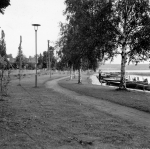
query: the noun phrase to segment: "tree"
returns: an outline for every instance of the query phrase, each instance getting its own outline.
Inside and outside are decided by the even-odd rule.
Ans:
[[[21,64],[21,68],[22,68],[27,64],[27,60],[25,56],[24,55],[22,50],[18,50],[18,53],[15,59],[15,64],[16,62],[18,69]]]
[[[10,64],[8,60],[7,59],[6,48],[5,35],[4,31],[2,29],[1,33],[0,46],[0,56],[3,57],[7,65],[5,68],[6,69],[8,69],[10,66]],[[0,68],[1,70],[1,66]]]
[[[10,5],[10,0],[1,0],[0,5],[0,13],[3,14],[4,14],[4,9],[5,11],[6,7]]]
[[[67,7],[65,13],[67,16],[69,26],[64,33],[66,33],[63,40],[64,44],[62,52],[70,61],[73,57],[76,59],[72,61],[80,64],[80,58],[82,58],[82,64],[83,60],[87,60],[95,65],[98,61],[111,59],[112,61],[119,53],[121,56],[121,70],[120,89],[126,89],[125,72],[125,67],[127,63],[134,62],[138,62],[146,60],[149,58],[150,42],[150,19],[149,15],[150,13],[150,9],[149,0],[102,0],[97,1],[93,0],[88,1],[86,0],[66,0],[65,3]],[[71,56],[67,56],[67,50]]]
[[[43,68],[47,68],[48,59],[48,55],[47,51],[44,51],[43,54]]]
[[[49,47],[50,52],[49,50],[50,54],[49,52],[50,56],[50,59],[51,69],[57,69],[55,68],[56,66],[56,60],[57,62],[55,55],[54,57],[54,52],[55,48],[52,46]]]
[[[8,64],[6,60],[6,57],[3,56],[3,58],[0,54],[0,69],[1,67],[0,74],[0,93],[2,96],[1,95],[1,99],[4,94],[5,97],[8,93],[8,86],[10,82],[10,72],[11,71],[7,70],[7,66]]]
[[[3,56],[1,57],[6,56],[6,47],[5,38],[5,34],[3,30],[1,32],[0,47],[0,55]]]
[[[130,63],[131,61],[134,62],[138,62],[146,60],[149,58],[150,46],[150,18],[149,13],[150,15],[150,9],[149,0],[122,0],[114,1],[110,0],[109,3],[111,3],[112,7],[112,11],[110,20],[108,20],[108,24],[114,28],[115,32],[114,39],[110,41],[108,40],[109,45],[114,45],[115,49],[114,47],[111,52],[114,54],[110,55],[113,57],[118,54],[122,55],[121,56],[121,77],[119,89],[126,89],[125,73],[125,69],[127,62]]]
[[[43,66],[43,57],[41,53],[40,54],[38,58],[38,65],[41,69]]]
[[[105,40],[101,39],[103,37],[102,34],[104,31],[102,33],[102,21],[106,20],[107,13],[111,13],[109,7],[104,7],[106,8],[102,10],[104,4],[108,4],[104,0],[98,1],[93,0],[89,1],[85,0],[65,0],[66,8],[65,14],[69,23],[64,25],[61,24],[61,33],[62,37],[60,40],[61,50],[63,57],[65,57],[67,63],[69,64],[70,68],[73,66],[74,69],[78,69],[80,74],[80,70],[84,62],[84,65],[88,60],[89,68],[93,68],[95,70],[98,66],[98,62],[101,60],[102,54],[104,55],[101,51],[102,45]],[[79,84],[82,81],[78,80]],[[106,15],[102,15],[102,11],[104,14]]]
[[[8,68],[9,63],[7,59],[6,60],[6,55],[2,56],[0,54],[0,90],[1,94],[0,92],[1,96],[2,94],[1,99],[4,94],[5,97],[8,93],[8,86],[10,82],[11,78],[10,80],[10,70],[8,70],[9,66]]]
[[[49,66],[49,59],[51,63],[51,68],[54,68],[56,63],[56,59],[53,52],[54,51],[54,47],[50,46],[49,49],[51,51],[44,51],[42,56],[40,53],[39,62],[40,63],[42,63],[42,68],[47,68],[48,70]]]
[[[8,61],[6,55],[6,47],[5,38],[5,34],[3,30],[1,32],[0,47],[0,87],[1,95],[7,95],[8,87],[8,85],[10,81],[10,73],[9,69],[7,72],[9,62]],[[2,7],[6,6],[4,5],[1,6],[0,4],[0,13],[2,12],[1,7],[4,6]]]

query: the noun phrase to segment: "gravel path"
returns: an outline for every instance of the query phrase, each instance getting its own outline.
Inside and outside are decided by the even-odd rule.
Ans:
[[[134,109],[128,107],[122,106],[117,104],[102,100],[91,97],[86,96],[82,95],[79,94],[73,91],[68,90],[59,86],[57,82],[63,78],[59,79],[58,79],[47,82],[46,85],[47,88],[50,88],[56,91],[66,95],[71,98],[75,99],[76,100],[82,104],[84,104],[92,106],[101,111],[107,112],[109,114],[121,117],[122,118],[130,121],[136,124],[138,124],[142,126],[145,126],[150,128],[150,114]]]

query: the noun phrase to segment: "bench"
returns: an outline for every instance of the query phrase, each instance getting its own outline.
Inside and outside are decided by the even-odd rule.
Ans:
[[[145,88],[148,87],[148,84],[138,83],[136,83],[136,87],[134,88],[139,89],[140,87],[144,89],[142,90],[145,91]]]

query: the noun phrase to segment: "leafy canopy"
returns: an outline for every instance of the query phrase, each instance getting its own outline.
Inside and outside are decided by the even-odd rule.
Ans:
[[[6,7],[10,5],[10,0],[0,0],[0,13],[3,14],[4,14],[4,9],[5,11]]]

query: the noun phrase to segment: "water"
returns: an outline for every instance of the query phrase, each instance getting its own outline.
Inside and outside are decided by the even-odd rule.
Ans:
[[[140,64],[136,65],[130,64],[132,65],[127,65],[126,68],[127,71],[130,70],[132,71],[135,70],[133,71],[138,70],[136,71],[141,70],[150,71],[149,66],[149,64]],[[102,65],[98,68],[100,69],[103,70],[111,70],[109,71],[113,70],[117,70],[120,71],[121,67],[121,65],[119,64],[104,64],[106,65]]]
[[[131,81],[134,79],[136,79],[138,81],[145,81],[143,80],[147,79],[149,84],[150,84],[150,73],[149,64],[141,64],[135,65],[131,64],[133,65],[127,65],[126,68],[126,74],[127,78]],[[120,69],[121,65],[119,64],[106,64],[99,67],[99,69],[103,72],[120,72]]]
[[[146,76],[142,75],[144,76],[138,75],[128,75],[127,77],[129,81],[133,81],[135,79],[137,81],[144,81],[146,78],[147,80],[150,85],[150,76]]]

